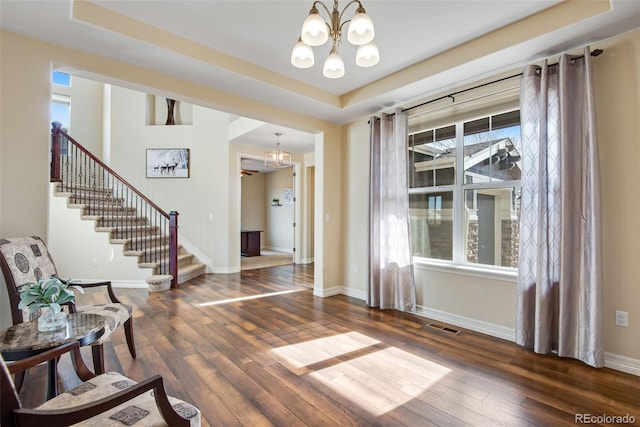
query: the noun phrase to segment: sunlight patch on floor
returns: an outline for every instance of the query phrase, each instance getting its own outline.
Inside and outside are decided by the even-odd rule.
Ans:
[[[379,416],[405,404],[418,397],[452,371],[443,366],[421,358],[394,347],[390,347],[376,352],[311,373],[309,375],[345,398],[350,400],[375,416]]]
[[[448,368],[395,347],[379,348],[382,342],[356,332],[350,332],[333,336],[282,347],[271,350],[293,371],[322,362],[325,367],[305,373],[344,398],[348,399],[374,415],[379,416],[407,403],[418,397],[452,371]],[[372,347],[370,353],[366,352],[366,347]],[[352,358],[348,358],[350,353],[354,354]],[[331,359],[336,359],[332,365]]]
[[[253,295],[234,298],[216,301],[211,301],[203,303],[198,304],[199,307],[203,307],[230,303],[249,300],[269,297],[293,293],[297,292],[308,291],[308,288],[298,289],[282,291],[263,294]]]
[[[341,334],[277,348],[272,350],[284,364],[294,368],[300,368],[338,357],[345,354],[369,347],[380,343],[381,342],[356,332],[348,332],[350,333]]]

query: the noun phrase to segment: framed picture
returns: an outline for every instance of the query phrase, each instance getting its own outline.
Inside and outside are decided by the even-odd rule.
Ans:
[[[189,166],[189,149],[183,148],[179,149],[146,149],[146,178],[188,178],[190,173]]]
[[[293,205],[294,203],[294,189],[292,188],[285,188],[284,191],[284,205]]]

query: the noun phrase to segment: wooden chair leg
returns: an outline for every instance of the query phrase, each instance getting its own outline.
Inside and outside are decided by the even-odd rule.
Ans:
[[[129,351],[133,359],[137,358],[136,357],[136,352],[134,339],[133,330],[132,318],[129,318],[124,324],[125,335]]]
[[[14,379],[14,385],[16,389],[17,392],[19,393],[24,382],[25,377],[26,371],[27,370],[16,373]]]
[[[92,352],[92,356],[95,375],[99,375],[105,373],[104,356],[103,344],[95,345],[91,346]]]

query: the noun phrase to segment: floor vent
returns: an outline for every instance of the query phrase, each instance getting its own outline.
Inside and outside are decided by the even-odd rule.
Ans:
[[[424,326],[426,326],[430,328],[439,330],[453,334],[458,334],[461,332],[457,330],[435,323],[429,323]]]

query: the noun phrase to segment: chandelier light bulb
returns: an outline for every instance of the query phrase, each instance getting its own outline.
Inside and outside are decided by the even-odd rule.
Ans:
[[[372,19],[365,13],[364,8],[359,8],[355,16],[350,21],[348,29],[348,41],[353,44],[358,46],[367,44],[373,40],[375,35]]]
[[[361,67],[370,67],[375,65],[379,62],[380,58],[378,47],[375,43],[371,42],[369,43],[358,47],[356,55],[356,64]]]
[[[304,43],[310,46],[319,46],[323,44],[327,41],[329,36],[326,22],[319,14],[316,9],[315,13],[312,12],[305,20],[302,27],[301,38]]]
[[[299,39],[298,43],[294,46],[291,57],[291,62],[295,67],[300,68],[308,68],[314,66],[314,58],[313,49],[302,41],[303,40]]]
[[[331,54],[327,58],[324,63],[323,71],[323,75],[328,78],[340,78],[345,74],[345,70],[344,63],[341,57],[338,55],[336,50],[332,50]]]

